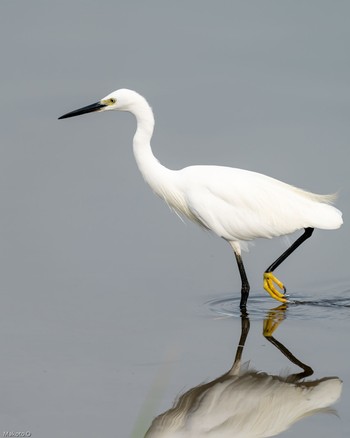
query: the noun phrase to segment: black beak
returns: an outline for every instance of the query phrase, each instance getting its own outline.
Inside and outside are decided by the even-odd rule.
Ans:
[[[84,114],[98,111],[105,107],[106,105],[99,103],[101,102],[97,102],[92,104],[73,111],[65,114],[60,117],[59,118],[59,119],[63,119],[81,115]]]

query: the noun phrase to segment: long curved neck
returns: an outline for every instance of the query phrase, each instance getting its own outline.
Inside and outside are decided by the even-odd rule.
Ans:
[[[145,99],[141,98],[142,100],[138,101],[134,108],[130,109],[136,118],[137,124],[137,128],[133,140],[133,151],[137,165],[144,179],[159,196],[164,196],[164,185],[167,181],[166,175],[167,175],[173,172],[162,165],[161,165],[153,154],[150,143],[153,133],[155,123],[152,110]]]

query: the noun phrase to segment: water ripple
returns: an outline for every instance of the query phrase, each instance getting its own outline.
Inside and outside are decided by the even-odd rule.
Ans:
[[[341,291],[337,290],[337,295],[332,294],[327,294],[327,298],[323,298],[325,295],[324,290],[321,298],[317,299],[317,292],[313,293],[310,292],[306,295],[298,293],[293,293],[293,298],[287,306],[286,317],[289,319],[316,319],[320,318],[335,319],[341,319],[350,318],[350,288]],[[241,313],[239,307],[240,297],[235,296],[229,296],[211,300],[204,304],[209,311],[218,315],[240,317]],[[267,294],[256,295],[253,291],[249,298],[247,309],[250,319],[261,320],[265,318],[268,311],[278,306],[278,302],[276,306]]]

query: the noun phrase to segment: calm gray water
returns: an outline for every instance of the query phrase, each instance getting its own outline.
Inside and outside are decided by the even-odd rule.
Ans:
[[[175,169],[191,164],[222,164],[254,170],[319,193],[339,192],[338,207],[344,212],[344,227],[334,232],[318,231],[278,269],[277,275],[284,281],[294,303],[274,317],[282,320],[272,335],[314,373],[305,379],[312,382],[332,376],[343,381],[342,393],[331,407],[337,415],[321,413],[302,419],[280,435],[287,437],[349,437],[349,323],[350,282],[348,248],[350,207],[349,133],[350,64],[348,54],[350,4],[343,2],[219,2],[195,1],[185,5],[178,3],[63,0],[57,3],[34,0],[30,3],[4,0],[1,13],[2,77],[0,172],[1,294],[0,346],[0,434],[29,432],[33,438],[143,437],[155,418],[170,409],[178,396],[199,385],[215,381],[232,367],[241,332],[241,320],[238,308],[240,280],[230,246],[191,224],[184,224],[145,186],[134,162],[130,145],[136,122],[127,114],[96,114],[60,122],[56,119],[66,112],[94,102],[116,88],[126,87],[138,90],[148,98],[157,117],[153,151],[165,165]],[[241,358],[248,369],[285,377],[302,371],[263,336],[263,322],[277,305],[262,290],[262,272],[287,247],[283,239],[257,242],[244,257],[252,288],[249,310],[250,329]]]

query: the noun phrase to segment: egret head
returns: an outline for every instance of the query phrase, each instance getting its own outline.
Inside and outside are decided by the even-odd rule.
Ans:
[[[86,106],[65,114],[58,118],[61,119],[68,118],[92,112],[99,112],[111,110],[130,111],[132,112],[134,107],[145,99],[140,95],[134,91],[126,89],[119,89],[109,94],[103,98],[99,101],[90,105]]]

